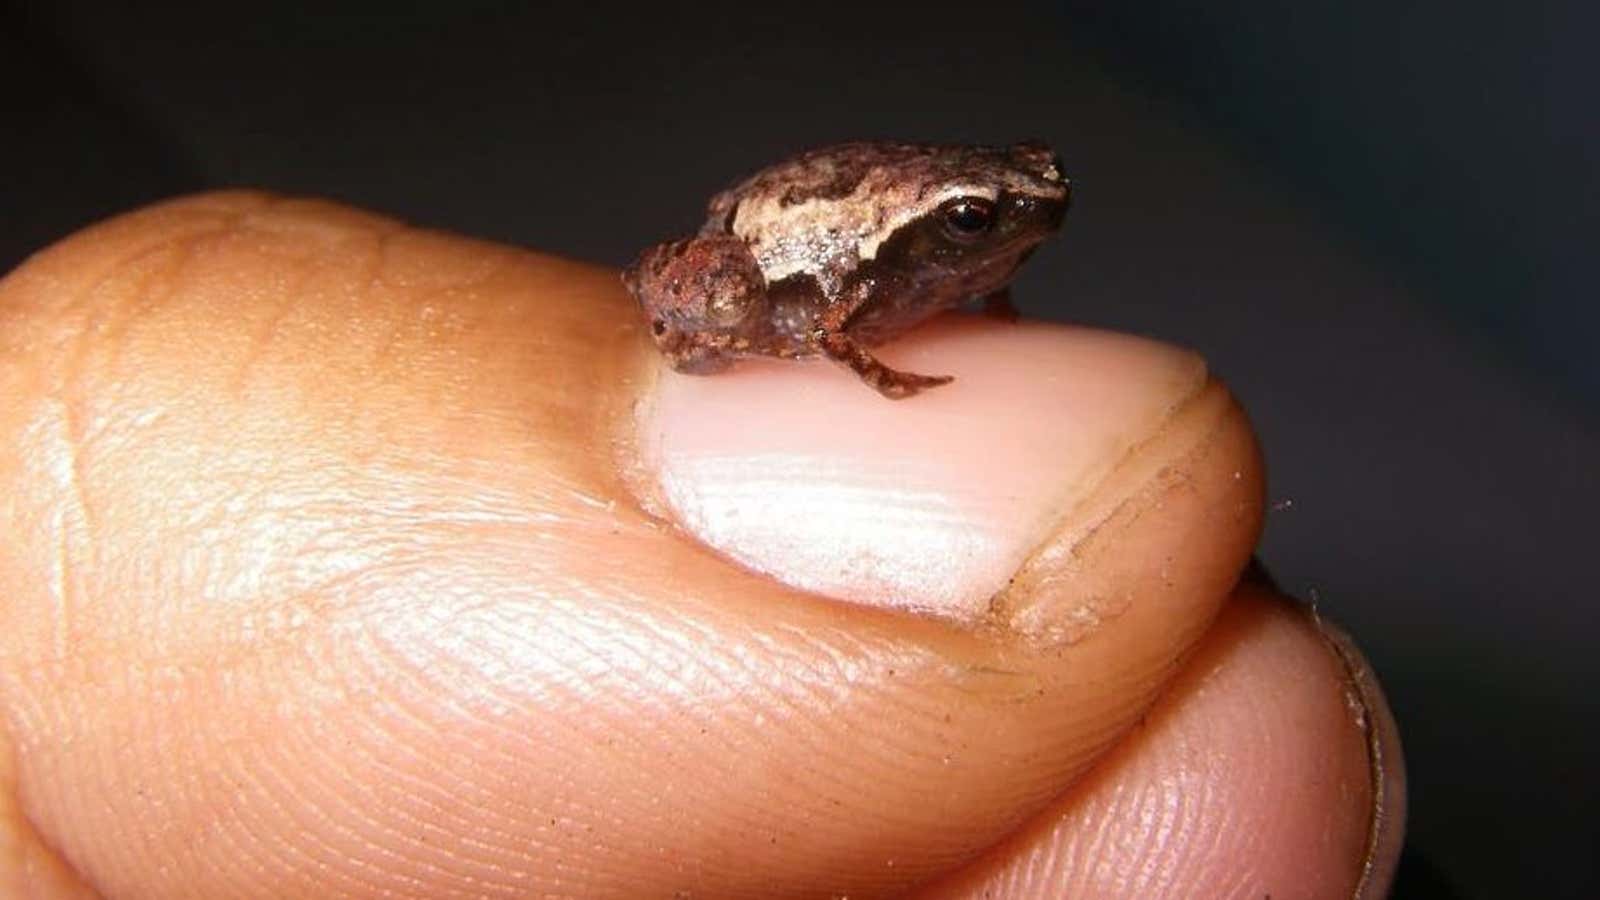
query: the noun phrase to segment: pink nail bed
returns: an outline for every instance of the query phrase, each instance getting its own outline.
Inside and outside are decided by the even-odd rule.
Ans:
[[[1195,355],[1164,344],[1118,334],[1034,323],[1006,324],[971,316],[945,316],[881,351],[888,364],[920,372],[955,375],[956,382],[905,400],[888,401],[830,363],[749,361],[717,375],[693,376],[662,369],[654,400],[643,408],[639,424],[647,469],[658,473],[660,494],[683,529],[735,560],[793,586],[840,599],[961,619],[975,618],[1030,554],[1131,447],[1154,432],[1171,409],[1205,383],[1205,364]]]

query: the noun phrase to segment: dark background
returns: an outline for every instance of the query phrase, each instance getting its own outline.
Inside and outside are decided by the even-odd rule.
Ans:
[[[329,196],[431,225],[617,265],[646,243],[694,227],[706,196],[734,177],[800,148],[840,139],[884,137],[995,142],[1041,136],[1062,150],[1077,191],[1066,234],[1030,263],[1016,294],[1026,314],[1151,334],[1201,349],[1251,410],[1268,452],[1273,503],[1263,554],[1283,584],[1353,631],[1382,676],[1401,724],[1410,769],[1411,831],[1398,897],[1600,897],[1597,872],[1594,597],[1600,395],[1594,255],[1600,228],[1598,5],[1325,2],[962,4],[620,8],[581,4],[554,12],[528,4],[294,4],[126,6],[0,1],[0,81],[7,124],[0,136],[0,271],[81,225],[157,198],[212,186],[249,185]]]

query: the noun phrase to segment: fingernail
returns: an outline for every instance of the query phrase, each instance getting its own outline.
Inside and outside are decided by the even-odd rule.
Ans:
[[[880,350],[880,358],[895,368],[931,375],[953,375],[956,381],[904,400],[888,401],[846,371],[827,362],[746,361],[723,373],[701,377],[662,370],[652,398],[639,408],[640,445],[646,471],[655,473],[654,500],[678,526],[727,557],[794,587],[857,603],[973,620],[1034,552],[1129,453],[1207,383],[1205,365],[1196,355],[1164,344],[1120,334],[1034,323],[1007,324],[972,316],[947,316]]]
[[[1359,866],[1360,875],[1357,887],[1352,896],[1357,900],[1387,896],[1403,848],[1406,816],[1406,782],[1404,760],[1397,724],[1374,671],[1352,639],[1344,631],[1321,617],[1312,609],[1310,613],[1316,626],[1346,671],[1348,706],[1366,740],[1372,800],[1368,836]]]

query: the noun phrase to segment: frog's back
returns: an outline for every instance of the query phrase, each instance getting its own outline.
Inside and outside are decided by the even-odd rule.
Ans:
[[[770,283],[794,277],[812,277],[826,294],[839,283],[841,275],[871,252],[932,187],[956,174],[964,148],[908,143],[864,142],[835,145],[810,151],[766,168],[712,199],[702,235],[733,235],[746,243]]]
[[[920,159],[931,159],[945,149],[935,145],[881,142],[853,142],[814,149],[763,169],[713,197],[709,205],[705,230],[733,234],[733,217],[742,201],[770,201],[780,209],[787,210],[816,200],[837,201],[862,193],[863,183],[871,174],[904,169]]]
[[[862,263],[873,259],[899,229],[933,218],[940,204],[955,197],[973,196],[995,201],[1007,190],[1026,196],[1066,192],[1052,153],[1042,145],[1018,144],[1009,147],[890,142],[856,142],[810,150],[762,170],[712,199],[701,235],[733,236],[746,244],[769,284],[789,278],[811,278],[828,296]]]

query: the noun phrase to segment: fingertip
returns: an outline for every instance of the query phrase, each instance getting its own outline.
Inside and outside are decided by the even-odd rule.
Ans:
[[[1088,777],[983,859],[929,889],[926,897],[1051,896],[1140,897],[1166,895],[1177,885],[1184,896],[1383,897],[1392,877],[1404,828],[1404,775],[1392,717],[1369,673],[1352,675],[1351,648],[1335,649],[1322,622],[1302,608],[1252,585],[1241,588],[1178,679],[1143,719],[1141,727]]]

